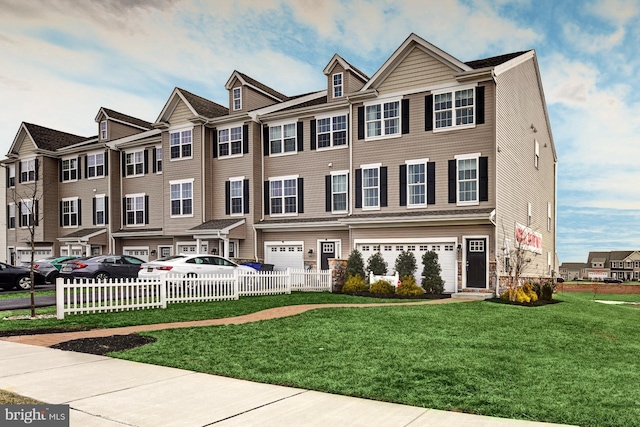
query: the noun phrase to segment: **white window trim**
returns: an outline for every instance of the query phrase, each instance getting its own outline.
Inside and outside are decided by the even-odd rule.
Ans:
[[[89,180],[100,179],[105,177],[106,175],[105,159],[108,154],[103,151],[95,151],[97,152],[93,152],[87,153],[85,160],[86,164],[87,163],[86,167],[87,175],[85,178]],[[89,157],[96,156],[100,154],[104,155],[103,156],[103,159],[102,163],[103,171],[102,175],[97,175],[97,167],[99,166],[97,163],[93,166],[96,170],[96,175],[90,177],[89,175],[89,171],[90,167],[88,161],[89,163]]]
[[[369,164],[361,165],[360,168],[362,172],[362,186],[361,190],[362,194],[361,193],[362,199],[362,211],[376,211],[381,209],[380,202],[380,168],[382,167],[382,163],[376,163],[374,164]],[[364,176],[364,169],[378,169],[378,195],[377,199],[378,201],[377,206],[365,206],[365,197]]]
[[[93,214],[96,219],[96,226],[101,225],[106,225],[106,219],[107,221],[106,214],[106,208],[107,210],[106,201],[106,194],[97,194],[93,197],[96,201],[96,208]],[[103,213],[103,221],[102,223],[98,223],[97,218],[97,212],[99,212],[97,209],[97,199],[100,199],[99,198],[103,199],[104,206],[102,211]]]
[[[216,154],[218,159],[226,159],[243,157],[244,154],[242,149],[244,134],[244,122],[239,122],[233,124],[222,127],[216,129],[217,136],[216,134],[217,143],[216,148],[218,152]],[[235,154],[231,154],[231,129],[239,127],[241,131],[241,135],[240,140],[241,148],[240,153]],[[229,147],[229,154],[225,155],[221,155],[220,150],[220,131],[224,130],[229,130],[229,139],[228,143]]]
[[[238,111],[242,109],[242,87],[234,87],[236,88],[232,88],[232,103],[233,111]],[[235,103],[236,100],[239,100],[239,104],[240,103],[238,108],[236,108]],[[236,98],[235,96],[236,90],[239,94],[240,95]]]
[[[168,153],[169,161],[173,162],[174,161],[188,160],[193,158],[194,150],[194,136],[195,134],[193,125],[182,125],[178,126],[169,128],[169,148]],[[187,131],[191,131],[191,156],[183,157],[182,154],[182,149],[183,145],[187,145],[182,143],[182,133]],[[178,145],[180,148],[180,156],[175,158],[171,158],[171,135],[179,132],[180,136],[180,144]]]
[[[336,112],[329,114],[318,115],[314,119],[316,122],[316,151],[325,151],[339,149],[344,149],[349,147],[349,114],[348,110],[343,110],[345,111]],[[346,129],[345,127],[346,139],[345,144],[341,145],[334,145],[334,139],[333,135],[335,131],[333,129],[333,117],[345,116],[346,122]],[[330,137],[331,145],[327,147],[320,147],[318,135],[319,135],[318,125],[318,121],[324,119],[331,119],[331,126]]]
[[[532,223],[532,206],[531,202],[528,202],[527,207],[527,226],[529,226],[530,227]]]
[[[489,264],[490,244],[491,244],[489,235],[462,235],[462,266],[466,265],[467,259],[467,251],[466,249],[468,240],[485,239],[485,282],[485,289],[488,289],[490,284],[489,277],[490,267],[489,269],[490,262]],[[466,268],[462,268],[462,283],[463,288],[467,288],[467,272]]]
[[[62,183],[78,182],[79,166],[78,157],[74,156],[75,157],[64,157],[61,159],[62,165]],[[72,161],[75,161],[75,168],[71,168],[67,169],[69,176],[70,177],[71,177],[71,173],[74,169],[75,171],[75,178],[73,179],[69,179],[65,180],[64,177],[65,170],[64,167],[64,163],[65,161],[69,162],[70,165]]]
[[[343,214],[349,211],[349,204],[350,206],[349,197],[349,170],[343,170],[339,171],[330,171],[331,181],[331,214]],[[346,175],[346,182],[347,186],[346,193],[346,210],[334,210],[333,198],[334,194],[333,187],[333,176],[339,176],[342,175]]]
[[[407,209],[423,208],[427,206],[428,193],[427,182],[427,165],[429,161],[429,158],[422,159],[406,160],[405,163],[407,166],[406,186],[407,184],[406,192],[407,200]],[[409,165],[416,165],[418,164],[424,164],[425,172],[425,180],[424,184],[425,192],[425,202],[421,204],[410,204],[409,181]]]
[[[548,214],[547,221],[547,230],[550,231],[551,231],[552,220],[551,211],[552,211],[551,206],[551,202],[548,202],[547,205],[547,216]]]
[[[534,140],[534,167],[537,169],[539,169],[539,163],[540,155],[539,142],[536,140]]]
[[[134,162],[132,163],[133,167],[133,174],[129,174],[127,169],[125,172],[125,178],[134,178],[144,176],[144,149],[136,149],[134,150],[125,151],[125,169],[130,165],[127,161],[127,156],[131,153],[134,157]],[[141,157],[142,171],[141,173],[136,173],[136,166],[137,162],[135,162],[135,154],[137,153],[141,153]]]
[[[10,225],[8,222],[7,227],[7,229],[11,230],[15,230],[17,227],[17,216],[16,209],[17,205],[14,203],[12,202],[8,204],[7,210],[8,218],[12,218],[9,215],[10,211],[10,207],[14,206],[13,207],[14,215],[13,214],[14,222],[14,226],[12,227],[8,226]]]
[[[108,137],[108,127],[107,120],[102,120],[100,123],[100,139],[103,140],[107,139]]]
[[[244,216],[244,207],[245,209],[244,202],[244,183],[245,177],[241,176],[239,177],[229,177],[230,187],[230,195],[229,193],[230,200],[228,201],[229,205],[230,216]],[[231,184],[233,182],[241,182],[241,196],[240,196],[242,204],[241,205],[241,212],[237,213],[233,213],[233,206],[232,201],[234,197],[232,196],[231,191],[232,191]]]
[[[194,217],[195,204],[194,201],[194,192],[195,188],[194,184],[195,178],[191,178],[189,179],[175,180],[169,182],[169,197],[170,203],[169,210],[171,218],[181,218]],[[191,191],[192,195],[191,199],[192,205],[192,210],[191,214],[173,214],[171,204],[174,201],[171,197],[171,185],[178,185],[183,186],[181,185],[185,183],[191,183]],[[181,197],[179,201],[187,200]],[[181,190],[182,193],[182,187]]]
[[[163,159],[164,153],[162,153],[162,158],[161,156],[159,160],[157,156],[157,151],[159,148],[162,152],[163,150],[163,149],[162,145],[157,145],[152,149],[154,149],[156,156],[156,164],[154,165],[156,170],[156,174],[162,174],[164,169],[164,163]],[[159,162],[162,166],[162,170],[158,170],[157,166]]]
[[[481,157],[481,153],[470,153],[472,154],[455,155],[454,158],[456,161],[456,206],[472,206],[479,205],[479,187],[480,183],[479,178],[479,158]],[[458,160],[466,160],[468,159],[476,159],[476,201],[460,201],[459,178],[459,169]]]
[[[363,103],[364,109],[364,127],[365,141],[371,141],[385,139],[398,138],[402,136],[402,95],[397,97],[389,98],[381,98],[371,101]],[[398,132],[393,134],[384,134],[384,103],[398,102]],[[380,105],[381,109],[381,135],[377,136],[367,136],[367,129],[366,110],[368,106],[372,106],[374,105]]]
[[[9,179],[13,178],[13,185],[10,185],[10,180],[7,184],[9,188],[13,188],[15,187],[16,177],[16,168],[15,164],[12,164],[8,166],[9,172]]]
[[[269,183],[269,192],[268,196],[270,217],[290,217],[299,215],[298,206],[299,190],[297,186],[297,181],[300,175],[288,175],[290,176],[285,176],[271,177],[268,179]],[[271,181],[280,181],[284,182],[286,180],[296,180],[296,213],[288,213],[284,212],[285,208],[284,200],[285,198],[283,185],[283,194],[281,197],[283,201],[282,209],[284,213],[277,213],[275,214],[271,212],[271,198]]]
[[[75,212],[71,212],[68,214],[70,219],[71,219],[71,214],[75,213],[76,217],[76,225],[64,225],[64,219],[65,215],[63,211],[62,217],[63,215],[63,223],[62,228],[77,228],[79,227],[78,223],[80,222],[80,213],[78,210],[78,202],[79,198],[77,197],[71,197],[67,198],[62,198],[61,200],[64,206],[64,202],[76,202],[72,204],[75,208]],[[71,223],[71,220],[68,221]]]
[[[126,215],[123,219],[123,225],[126,227],[145,227],[146,225],[144,219],[144,217],[148,214],[145,210],[144,202],[146,195],[146,193],[136,193],[134,194],[127,194],[123,197],[125,197],[125,214],[129,212],[126,208],[126,199],[142,197],[143,199],[143,220],[141,224],[128,224],[126,220]],[[132,211],[137,213],[137,210]]]
[[[269,128],[269,157],[275,157],[293,155],[298,153],[297,125],[298,121],[297,119],[294,121],[290,120],[280,121],[268,124]],[[296,148],[292,151],[285,152],[284,149],[284,126],[293,124],[295,128],[295,142],[294,147]],[[281,139],[280,137],[282,151],[279,153],[271,153],[271,127],[281,127]]]
[[[33,168],[34,176],[35,177],[36,166],[35,168],[36,158],[37,157],[29,157],[31,158],[27,158],[20,160],[21,165],[22,164],[26,164],[28,168],[29,162],[33,161],[34,169]],[[27,175],[27,180],[23,181],[20,182],[23,183],[31,183],[36,181],[35,179],[33,180],[29,180],[29,171],[30,171],[27,167],[26,171]],[[20,166],[21,174],[25,173],[25,169],[21,167]],[[20,180],[21,176],[17,178]]]
[[[332,74],[332,96],[334,99],[339,98],[343,98],[344,96],[344,74],[341,72],[337,73]],[[341,84],[339,85],[335,85],[335,77],[339,75],[340,77]],[[335,94],[336,88],[340,87],[338,88],[340,88],[341,95],[337,96]]]
[[[475,128],[477,120],[477,97],[475,91],[477,84],[472,85],[454,86],[436,90],[434,90],[430,93],[433,95],[432,108],[433,132],[443,132],[462,129]],[[473,118],[473,124],[468,124],[456,125],[455,104],[455,92],[470,89],[474,90]],[[452,126],[437,128],[436,123],[435,95],[445,94],[443,93],[452,93]]]

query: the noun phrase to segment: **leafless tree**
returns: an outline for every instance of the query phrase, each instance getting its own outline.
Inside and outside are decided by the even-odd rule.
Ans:
[[[528,268],[532,262],[532,257],[537,257],[538,254],[527,249],[524,241],[516,234],[514,237],[514,248],[510,247],[509,242],[506,238],[505,243],[501,250],[502,253],[498,257],[502,262],[504,270],[507,275],[507,281],[506,286],[510,301],[515,301],[517,288],[522,285],[521,278],[526,275]],[[502,223],[503,235],[506,236],[504,225]]]

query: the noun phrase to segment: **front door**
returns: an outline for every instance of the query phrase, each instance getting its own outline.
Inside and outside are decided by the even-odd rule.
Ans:
[[[329,270],[329,258],[335,258],[335,242],[321,242],[321,270]]]
[[[468,239],[466,247],[466,288],[486,288],[486,239]]]

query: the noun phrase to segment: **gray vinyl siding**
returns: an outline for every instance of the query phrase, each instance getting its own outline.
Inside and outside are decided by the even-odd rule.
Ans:
[[[260,250],[264,252],[264,246],[264,242],[299,241],[303,242],[303,258],[305,262],[310,262],[314,263],[319,260],[320,255],[317,250],[318,240],[341,241],[341,254],[337,254],[336,258],[347,259],[350,253],[349,234],[347,230],[321,230],[317,231],[305,231],[283,232],[263,232]],[[308,253],[309,249],[313,249],[313,256],[309,257]],[[261,255],[264,259],[264,253]]]
[[[445,83],[456,83],[454,76],[454,70],[425,52],[421,49],[416,47],[409,54],[390,74],[377,89],[380,94],[397,92],[413,88],[417,88]]]
[[[538,85],[537,70],[533,60],[529,60],[496,77],[498,88],[496,95],[498,107],[497,113],[496,138],[499,149],[497,175],[497,209],[498,251],[503,244],[505,237],[511,239],[513,249],[515,222],[527,226],[527,203],[532,203],[532,230],[542,233],[543,253],[534,257],[534,261],[527,267],[527,272],[537,275],[546,274],[547,252],[552,252],[552,264],[555,263],[555,172],[554,168],[555,164],[550,133],[544,111],[541,89]],[[534,167],[534,140],[539,141],[540,151],[539,170]],[[547,231],[547,202],[552,202],[552,231]],[[532,123],[538,132],[533,132]]]
[[[107,126],[108,139],[113,140],[121,138],[142,132],[144,131],[139,128],[130,126],[117,122],[109,120]]]
[[[122,222],[122,206],[121,201],[122,195],[121,190],[124,179],[122,178],[120,153],[117,151],[109,150],[109,176],[106,178],[110,181],[111,189],[109,203],[109,227],[111,231],[117,231],[120,229]]]

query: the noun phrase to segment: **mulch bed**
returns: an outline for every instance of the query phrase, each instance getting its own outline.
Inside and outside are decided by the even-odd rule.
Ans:
[[[104,337],[78,339],[64,342],[51,346],[51,348],[68,351],[72,351],[97,355],[106,355],[109,353],[122,351],[142,346],[157,341],[152,337],[143,336],[136,334],[131,334],[127,335],[116,335]]]
[[[514,305],[528,307],[538,307],[547,305],[560,303],[562,301],[556,300],[552,300],[548,301],[542,300],[538,300],[535,302],[526,303],[524,302],[517,302],[505,300],[498,298],[494,298],[485,301],[501,304]]]

